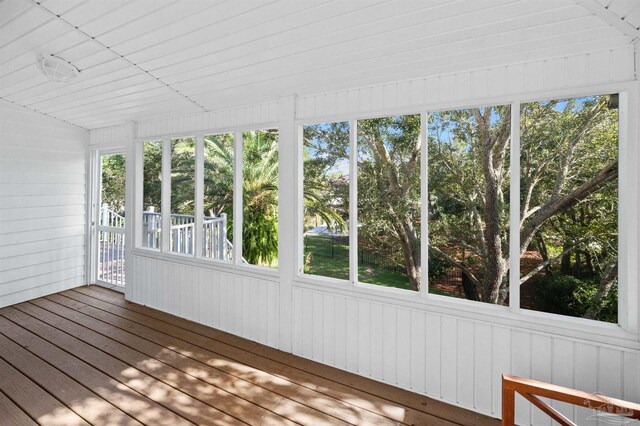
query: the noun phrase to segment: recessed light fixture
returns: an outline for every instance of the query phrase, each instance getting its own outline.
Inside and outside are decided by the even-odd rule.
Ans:
[[[53,55],[46,56],[39,56],[37,59],[37,68],[50,80],[56,82],[69,82],[77,77],[80,72],[75,66],[61,58]]]

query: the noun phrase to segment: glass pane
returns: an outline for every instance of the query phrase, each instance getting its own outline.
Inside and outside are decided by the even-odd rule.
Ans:
[[[349,207],[349,122],[341,122],[304,126],[304,182],[303,187],[304,209],[304,253],[303,257],[304,273],[348,280],[349,276],[349,235],[348,231]]]
[[[409,115],[363,120],[358,122],[358,280],[367,283],[412,290],[419,290],[421,270],[420,237],[420,115]]]
[[[523,219],[521,229],[521,307],[528,309],[617,323],[618,207],[618,124],[617,94],[528,103],[521,106],[521,201],[520,206]]]
[[[202,256],[209,258],[214,258],[222,260],[232,260],[233,202],[234,160],[234,134],[207,135],[204,139],[204,192],[203,243]]]
[[[277,268],[278,260],[278,133],[275,129],[261,131],[251,131],[243,133],[243,228],[242,243],[243,263]]]
[[[194,234],[194,206],[195,184],[195,137],[171,140],[171,252],[186,254],[193,254]]]
[[[429,114],[428,131],[429,195],[429,292],[443,295],[496,304],[508,305],[509,203],[509,170],[510,106],[488,106],[486,107],[448,111]]]
[[[157,249],[161,248],[161,196],[162,164],[162,141],[152,141],[143,143],[143,210],[142,243],[143,247],[147,247]]]

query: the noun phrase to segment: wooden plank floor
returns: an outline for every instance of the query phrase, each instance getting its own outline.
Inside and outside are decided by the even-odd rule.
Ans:
[[[496,420],[406,391],[273,349],[245,339],[124,300],[122,294],[95,286],[80,288],[0,309],[0,409],[2,425],[108,425],[185,425],[189,424],[224,425],[247,424],[282,425],[304,424],[429,425],[499,425]]]

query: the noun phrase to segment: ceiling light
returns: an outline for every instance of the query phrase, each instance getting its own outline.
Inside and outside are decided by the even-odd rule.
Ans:
[[[50,80],[56,82],[68,82],[76,78],[80,71],[72,64],[60,58],[53,55],[41,56],[37,58],[37,68]]]

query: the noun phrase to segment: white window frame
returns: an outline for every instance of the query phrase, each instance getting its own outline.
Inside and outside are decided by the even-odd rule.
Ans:
[[[143,147],[145,142],[162,141],[162,188],[161,195],[162,235],[169,235],[171,226],[171,144],[173,140],[184,138],[196,138],[195,153],[194,228],[194,254],[177,253],[170,250],[170,238],[163,238],[160,249],[142,246],[142,214],[135,214],[135,246],[132,252],[164,260],[176,260],[196,266],[211,266],[219,270],[259,276],[275,277],[279,276],[279,268],[274,268],[250,264],[242,262],[242,241],[236,237],[242,235],[243,217],[243,155],[244,143],[243,134],[250,131],[279,130],[278,123],[270,123],[256,126],[241,126],[228,128],[212,129],[204,131],[179,133],[146,138],[135,138],[134,145],[136,176],[135,183],[136,209],[142,210],[143,186]],[[204,167],[204,138],[208,135],[232,134],[234,138],[234,180],[233,185],[234,193],[233,200],[234,224],[233,261],[204,257],[199,249],[202,238],[203,229]]]
[[[637,89],[633,83],[618,83],[572,89],[553,90],[518,96],[485,98],[471,103],[453,102],[425,107],[378,111],[368,114],[349,114],[318,117],[295,121],[298,127],[297,156],[301,169],[303,165],[303,128],[310,125],[348,121],[350,125],[350,202],[349,222],[350,279],[346,280],[305,274],[303,262],[304,247],[301,235],[297,239],[296,271],[293,284],[311,288],[324,285],[336,291],[367,297],[373,300],[387,300],[391,298],[410,307],[426,307],[443,309],[444,313],[453,311],[476,319],[493,320],[498,323],[525,325],[530,329],[553,330],[565,330],[568,336],[575,337],[577,332],[602,334],[604,341],[610,342],[614,338],[638,342],[638,277],[638,270],[635,264],[638,254],[638,228],[633,213],[638,205],[637,188],[640,182],[638,167],[631,163],[638,157],[638,148],[630,142],[637,138],[635,124],[629,117],[637,115]],[[511,139],[510,152],[520,152],[520,106],[524,103],[549,100],[605,95],[619,93],[619,158],[618,264],[618,323],[614,324],[582,318],[520,309],[520,286],[510,286],[508,307],[428,293],[428,202],[428,165],[427,126],[429,113],[484,106],[511,105]],[[421,208],[422,230],[421,249],[423,272],[420,292],[357,282],[357,232],[354,226],[357,222],[357,121],[372,118],[421,114],[420,136],[422,141],[421,164]],[[510,154],[510,229],[517,231],[510,233],[509,250],[509,283],[520,281],[520,226],[520,155]],[[303,175],[299,172],[296,192],[298,206],[303,202]],[[299,236],[303,233],[304,220],[301,214],[297,228]]]

